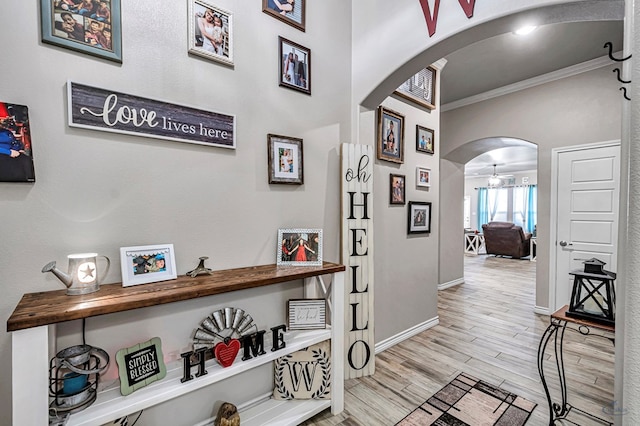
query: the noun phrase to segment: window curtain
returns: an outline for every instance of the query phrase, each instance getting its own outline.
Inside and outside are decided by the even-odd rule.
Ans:
[[[478,230],[482,230],[482,225],[489,222],[488,207],[488,188],[478,188],[478,206],[477,210],[478,214],[477,219],[478,220],[477,227]]]
[[[488,201],[487,208],[489,211],[489,220],[490,222],[494,221],[498,208],[499,189],[494,188],[490,188],[488,191]]]
[[[527,203],[526,218],[526,232],[530,232],[533,233],[534,228],[537,223],[537,185],[531,185],[525,189],[527,189],[526,196]]]

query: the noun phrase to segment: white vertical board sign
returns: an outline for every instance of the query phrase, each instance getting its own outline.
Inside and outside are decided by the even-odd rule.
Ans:
[[[341,170],[342,188],[342,263],[346,265],[345,283],[345,379],[371,375],[375,372],[374,349],[374,319],[373,270],[373,169],[374,159],[372,146],[343,143],[342,148],[342,166]]]

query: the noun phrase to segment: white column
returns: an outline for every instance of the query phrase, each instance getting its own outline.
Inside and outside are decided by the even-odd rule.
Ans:
[[[49,363],[48,356],[49,351],[48,326],[41,326],[12,332],[12,411],[13,425],[48,425],[48,380],[49,374],[48,367]]]

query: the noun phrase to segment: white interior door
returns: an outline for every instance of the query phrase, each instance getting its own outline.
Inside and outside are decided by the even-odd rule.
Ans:
[[[569,303],[573,281],[573,277],[568,273],[577,269],[583,270],[583,261],[594,257],[606,262],[605,269],[615,272],[617,257],[620,163],[620,149],[619,145],[573,150],[559,153],[557,164],[557,205],[555,305],[552,312]]]

